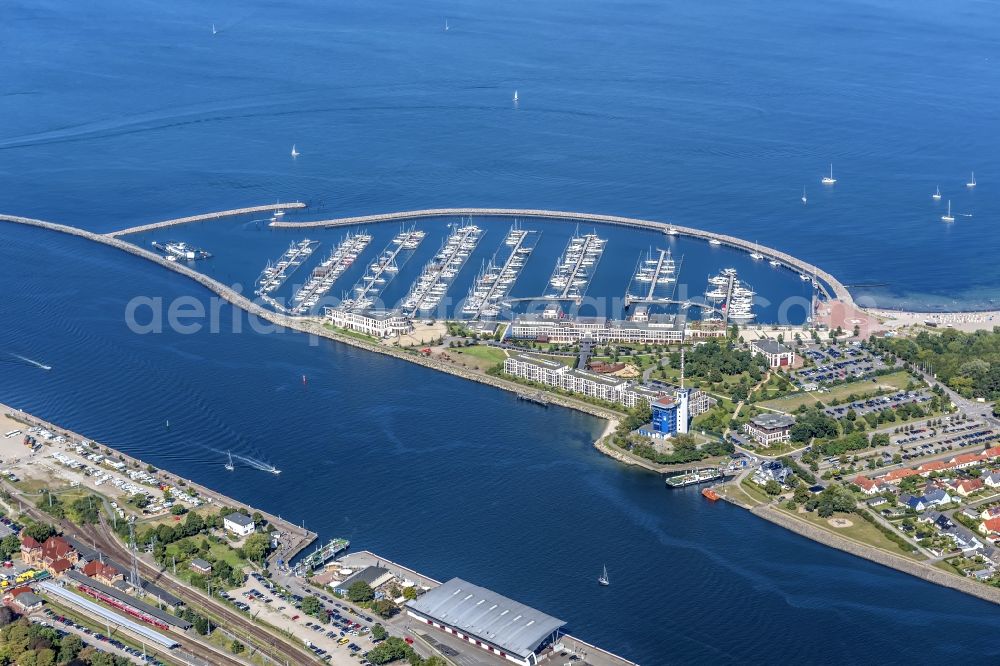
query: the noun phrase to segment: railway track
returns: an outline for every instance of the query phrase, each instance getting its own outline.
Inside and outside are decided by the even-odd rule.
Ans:
[[[220,664],[231,666],[246,666],[246,662],[194,639],[183,633],[171,631],[167,634],[179,643],[181,651],[170,653],[176,661],[197,666]],[[4,482],[3,487],[15,498],[21,501],[23,512],[37,521],[56,525],[64,534],[88,536],[103,548],[107,540],[95,538],[92,532],[64,519],[57,520],[34,506],[29,497],[25,497],[16,487]],[[118,552],[126,550],[121,546]],[[128,562],[131,558],[126,558],[124,562]],[[136,642],[131,637],[129,642]]]
[[[165,574],[142,560],[138,560],[139,572],[141,576],[181,598],[192,601],[222,620],[221,624],[227,629],[239,635],[246,635],[253,646],[279,663],[287,663],[304,664],[308,663],[325,664],[316,655],[303,649],[298,645],[280,637],[260,627],[247,618],[213,599],[201,591],[175,581]],[[111,533],[102,516],[102,524],[100,528],[96,526],[76,527],[107,554],[126,564],[131,561],[131,555],[127,548]]]

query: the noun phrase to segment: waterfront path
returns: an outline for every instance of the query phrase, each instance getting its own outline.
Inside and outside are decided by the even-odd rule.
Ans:
[[[440,208],[302,222],[273,221],[270,226],[284,228],[333,227],[399,221],[421,218],[475,216],[480,217],[529,217],[578,222],[593,222],[651,230],[663,233],[673,232],[678,235],[717,241],[724,245],[750,252],[757,251],[767,259],[773,259],[804,274],[817,277],[817,287],[829,298],[835,298],[847,305],[854,305],[853,298],[847,288],[835,277],[816,266],[781,251],[728,235],[656,221],[609,215],[532,209],[478,208]]]
[[[107,233],[107,236],[117,237],[190,223],[241,215],[281,210],[305,208],[306,204],[298,202],[279,203],[241,208],[202,214],[135,226]]]

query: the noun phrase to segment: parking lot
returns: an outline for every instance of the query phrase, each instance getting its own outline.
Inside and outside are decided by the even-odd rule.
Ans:
[[[357,664],[362,655],[376,643],[371,636],[371,626],[379,621],[375,618],[354,609],[348,604],[318,590],[313,593],[321,602],[321,606],[329,612],[330,622],[325,624],[320,618],[304,614],[300,609],[302,597],[298,595],[279,596],[272,582],[258,574],[252,574],[244,585],[231,591],[225,597],[240,609],[261,617],[266,622],[289,632],[300,639],[305,646],[329,663],[344,664]]]
[[[58,614],[49,609],[45,609],[32,618],[33,621],[43,625],[53,627],[61,637],[71,634],[77,635],[85,644],[93,646],[104,652],[125,657],[135,664],[146,665],[159,665],[163,663],[157,658],[148,654],[144,655],[143,651],[129,646],[118,640],[92,630],[77,623],[71,619]]]
[[[811,347],[801,351],[801,355],[812,360],[815,365],[800,370],[794,373],[794,379],[802,390],[813,390],[820,385],[837,383],[855,379],[874,377],[877,372],[887,367],[881,358],[857,347],[840,350],[834,347]]]
[[[856,401],[833,407],[829,407],[824,410],[826,414],[836,419],[844,418],[851,409],[859,416],[891,408],[895,408],[905,404],[929,402],[933,397],[926,391],[899,391],[894,393]]]

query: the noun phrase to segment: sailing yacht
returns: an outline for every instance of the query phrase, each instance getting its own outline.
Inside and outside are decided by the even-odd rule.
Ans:
[[[833,168],[831,162],[830,167],[830,171],[829,176],[824,176],[821,182],[826,185],[832,185],[837,182],[833,175]]]
[[[802,195],[801,200],[803,204],[807,204],[807,197],[805,188],[804,186]]]
[[[212,34],[216,36],[217,32],[216,26],[213,22],[212,27]]]
[[[449,24],[447,19],[446,18],[444,29],[445,31],[449,31],[450,29]]]
[[[753,252],[750,253],[750,257],[755,260],[759,260],[763,259],[763,255],[760,253],[756,242],[755,241]]]
[[[513,101],[515,104],[519,102],[519,97],[518,92],[519,91],[515,90],[513,96]]]
[[[235,468],[233,464],[231,453],[227,451],[228,457],[228,461],[226,465],[225,464],[225,469],[229,471],[234,471]]]
[[[938,186],[936,186],[936,190],[932,197],[933,200],[937,201],[941,199],[941,195],[940,190]]]
[[[296,146],[294,143],[291,150],[291,155],[294,159],[300,155],[299,151],[297,151]]]
[[[948,200],[948,209],[946,214],[941,217],[941,220],[947,222],[954,222],[955,219],[951,211],[951,200]]]
[[[974,170],[971,174],[971,178],[969,182],[966,183],[966,187],[971,189],[976,187],[976,182],[974,174]]]
[[[603,586],[608,586],[610,583],[607,571],[606,565],[604,565],[602,575],[598,579],[598,583]]]

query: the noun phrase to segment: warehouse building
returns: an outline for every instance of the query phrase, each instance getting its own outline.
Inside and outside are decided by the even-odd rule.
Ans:
[[[406,604],[407,615],[458,637],[490,653],[522,666],[532,666],[537,663],[541,652],[556,641],[565,622],[496,593],[458,578],[454,578]]]

